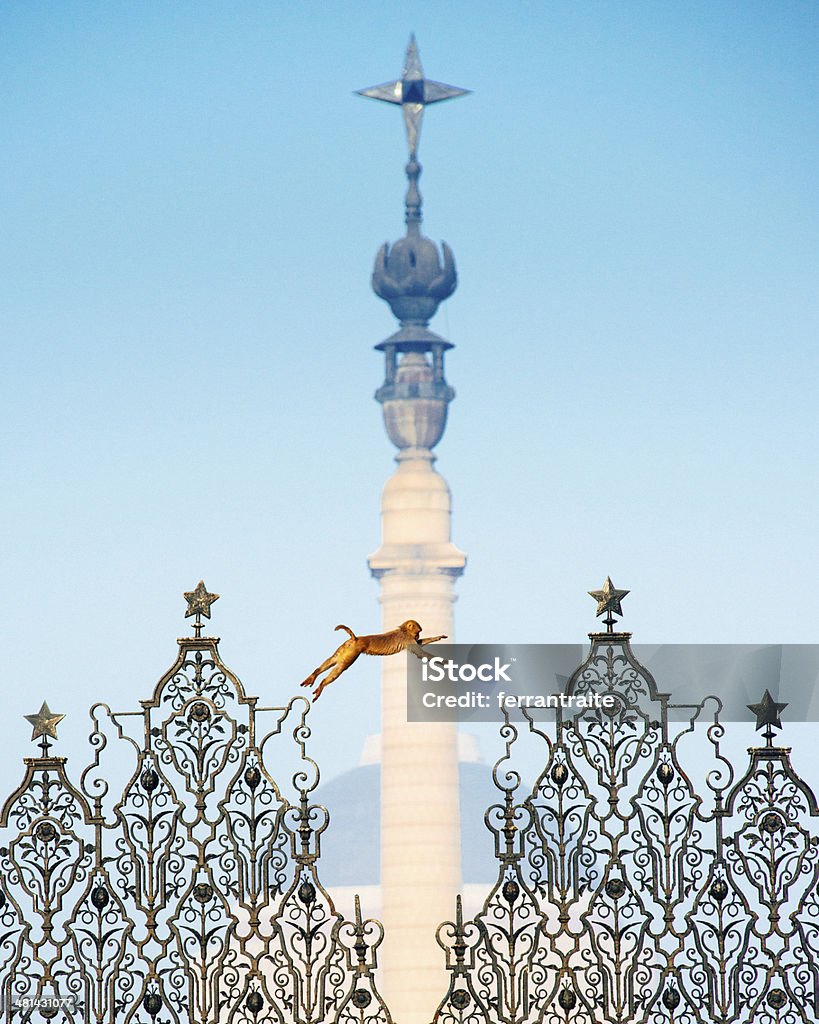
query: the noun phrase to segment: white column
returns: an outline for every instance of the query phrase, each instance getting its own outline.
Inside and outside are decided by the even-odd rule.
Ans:
[[[407,723],[406,666],[404,657],[385,658],[382,674],[381,878],[385,936],[379,981],[394,1019],[400,1024],[428,1024],[448,985],[442,951],[435,941],[436,927],[454,914],[455,896],[460,887],[460,828],[456,726],[451,723]],[[450,493],[446,483],[433,467],[434,455],[426,448],[407,448],[398,455],[399,470],[387,481],[382,498],[382,548],[368,560],[372,572],[380,581],[384,629],[392,629],[410,617],[420,622],[425,636],[442,633],[453,639],[454,580],[462,573],[466,558],[450,541]]]

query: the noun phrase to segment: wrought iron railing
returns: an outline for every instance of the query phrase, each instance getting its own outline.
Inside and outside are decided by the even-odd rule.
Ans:
[[[501,799],[487,812],[499,877],[478,914],[467,918],[458,902],[455,919],[438,929],[451,981],[434,1019],[441,1024],[817,1024],[819,1014],[819,811],[813,792],[791,767],[788,748],[775,745],[781,707],[768,694],[753,708],[766,742],[751,749],[746,773],[738,779],[721,745],[724,735],[716,697],[694,705],[674,704],[634,658],[628,634],[613,631],[622,591],[596,591],[608,631],[591,635],[591,652],[566,685],[567,695],[615,699],[571,713],[558,706],[553,729],[528,714],[500,726],[506,750],[492,772]],[[299,696],[283,707],[261,707],[220,659],[217,639],[200,635],[214,597],[201,584],[187,596],[195,635],[180,640],[178,658],[137,711],[115,712],[103,703],[91,709],[93,759],[76,785],[51,746],[60,717],[46,706],[29,718],[43,747],[0,812],[0,1009],[5,1020],[118,1021],[152,1024],[225,1021],[240,1024],[391,1024],[375,984],[376,954],[383,932],[378,922],[339,915],[319,879],[320,846],[329,815],[312,800],[320,772],[307,752],[309,703]],[[513,767],[521,730],[542,748],[543,769],[529,788]],[[286,743],[296,755],[291,799],[270,774],[271,746]],[[129,752],[124,788],[114,790],[113,748]],[[705,732],[693,770],[684,755],[699,728]]]
[[[49,751],[59,717],[46,706],[29,718],[42,745],[41,756],[26,758],[26,775],[0,813],[0,995],[4,1019],[53,1018],[74,1022],[117,1021],[151,1024],[192,1022],[389,1024],[390,1016],[375,986],[376,951],[383,937],[380,923],[362,918],[357,900],[355,920],[343,920],[321,884],[318,871],[321,837],[328,824],[327,811],[311,802],[320,770],[307,752],[309,702],[298,696],[281,708],[260,707],[220,658],[217,639],[200,635],[214,596],[201,585],[187,595],[189,615],[195,615],[194,635],[179,640],[179,656],[138,711],[114,712],[104,703],[92,707],[94,759],[76,786],[69,778],[65,759]],[[295,749],[294,800],[287,800],[266,762],[266,745],[291,730]],[[111,793],[105,762],[110,749],[106,727],[131,746],[130,776],[121,795]]]
[[[493,770],[501,800],[487,812],[486,822],[494,838],[499,877],[478,914],[465,919],[459,897],[455,920],[441,925],[438,935],[450,974],[450,987],[434,1018],[440,1024],[600,1024],[794,1024],[819,1022],[819,832],[815,794],[790,766],[789,749],[773,743],[781,707],[768,694],[753,708],[766,745],[752,748],[747,769],[739,780],[721,748],[720,700],[708,698],[697,706],[675,705],[634,657],[627,634],[612,630],[622,591],[594,592],[607,615],[608,632],[591,634],[591,653],[567,683],[567,695],[612,695],[615,706],[566,715],[558,707],[553,730],[540,726],[526,710],[520,724],[529,739],[542,745],[542,771],[530,791],[512,765],[516,746],[524,736],[507,715],[501,731],[507,749]],[[698,719],[708,738],[695,751],[699,763],[709,749],[712,767],[685,771],[681,749],[684,737],[690,743]]]

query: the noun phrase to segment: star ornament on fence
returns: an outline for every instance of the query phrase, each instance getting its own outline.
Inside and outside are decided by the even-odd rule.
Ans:
[[[37,714],[23,716],[32,726],[32,741],[41,739],[42,755],[47,756],[49,748],[49,738],[57,740],[57,725],[64,719],[65,715],[52,713],[45,700]]]
[[[776,702],[767,688],[760,702],[753,705],[747,705],[748,709],[756,715],[756,730],[765,729],[764,736],[768,746],[773,746],[774,729],[782,729],[780,714],[788,706],[788,702]]]
[[[607,626],[607,631],[612,633],[615,622],[614,615],[623,616],[621,601],[631,592],[627,590],[619,590],[614,587],[611,578],[607,576],[602,588],[588,593],[597,603],[596,616],[606,614],[604,621]]]
[[[195,636],[200,637],[202,626],[201,617],[210,618],[210,609],[212,604],[219,599],[220,595],[208,592],[203,581],[201,579],[192,592],[185,592],[184,596],[188,606],[185,617],[197,616],[194,624]]]

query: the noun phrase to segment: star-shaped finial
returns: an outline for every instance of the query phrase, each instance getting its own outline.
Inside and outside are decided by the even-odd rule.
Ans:
[[[188,606],[185,617],[196,615],[196,621],[194,625],[196,638],[200,636],[202,626],[201,617],[210,618],[210,607],[221,595],[208,592],[203,581],[201,579],[193,591],[183,593]]]
[[[607,612],[607,616],[604,620],[609,632],[613,632],[613,627],[615,623],[614,615],[623,615],[621,605],[622,599],[631,592],[627,590],[619,590],[614,587],[611,578],[607,576],[602,589],[588,592],[597,602],[596,616],[599,616]]]
[[[759,704],[746,705],[756,716],[756,730],[765,729],[764,736],[769,747],[773,745],[774,734],[773,730],[782,728],[780,713],[788,706],[787,702],[781,703],[774,700],[767,688]]]
[[[417,149],[424,107],[439,102],[467,94],[471,91],[425,78],[415,38],[412,34],[407,49],[402,77],[397,80],[357,91],[357,94],[402,106],[405,122],[411,161],[417,156]]]
[[[45,700],[38,713],[24,717],[33,727],[31,740],[35,741],[40,737],[43,756],[47,755],[49,747],[48,738],[57,739],[57,725],[66,717],[61,714],[55,714],[51,712]]]

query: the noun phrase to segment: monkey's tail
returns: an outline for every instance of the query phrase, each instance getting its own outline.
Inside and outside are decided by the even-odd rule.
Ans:
[[[346,631],[349,635],[351,639],[356,639],[356,635],[353,632],[347,625],[340,624],[335,627],[335,630],[342,630]]]

